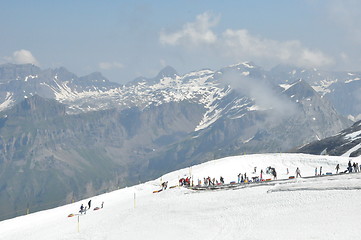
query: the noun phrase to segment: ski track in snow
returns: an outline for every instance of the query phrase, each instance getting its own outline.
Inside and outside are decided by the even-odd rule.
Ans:
[[[93,239],[109,240],[122,239],[133,240],[137,239],[176,240],[193,239],[197,240],[210,239],[246,239],[260,240],[269,239],[353,239],[358,238],[360,231],[359,221],[361,213],[361,173],[336,175],[313,178],[301,178],[275,182],[271,185],[263,185],[216,191],[196,191],[180,187],[169,189],[159,193],[152,192],[160,188],[161,181],[169,181],[168,187],[178,183],[178,178],[191,174],[195,179],[209,176],[218,178],[223,175],[226,182],[237,180],[237,174],[246,172],[251,177],[253,169],[257,165],[257,173],[268,166],[276,167],[279,178],[287,179],[289,175],[294,175],[295,167],[300,167],[302,176],[313,176],[315,167],[323,166],[323,172],[334,172],[335,164],[340,163],[341,171],[345,169],[349,160],[360,162],[361,158],[354,158],[306,155],[302,154],[258,154],[224,158],[180,170],[164,175],[160,178],[143,184],[92,197],[92,208],[99,206],[104,200],[104,208],[97,211],[88,211],[86,215],[79,216],[79,232],[78,230],[78,216],[68,218],[67,214],[78,212],[81,203],[86,204],[88,199],[56,208],[0,222],[0,239],[15,240],[21,239],[36,240],[48,239],[75,240]],[[285,174],[288,166],[290,174]]]

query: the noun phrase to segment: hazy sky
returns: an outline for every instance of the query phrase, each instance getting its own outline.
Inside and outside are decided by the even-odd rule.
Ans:
[[[63,66],[80,76],[99,71],[112,81],[127,82],[139,76],[153,77],[166,65],[172,66],[181,74],[194,70],[209,68],[215,70],[228,65],[251,60],[258,65],[268,68],[283,63],[299,66],[309,66],[325,69],[350,70],[361,70],[361,1],[343,0],[250,0],[246,1],[240,0],[178,0],[151,0],[147,1],[125,0],[56,0],[52,1],[40,0],[1,0],[0,15],[0,63],[33,63],[44,69]]]

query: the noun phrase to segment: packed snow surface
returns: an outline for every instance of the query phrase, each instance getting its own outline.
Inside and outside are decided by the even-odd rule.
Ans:
[[[361,158],[354,158],[306,155],[302,154],[256,154],[230,157],[216,160],[167,174],[156,180],[93,197],[91,209],[85,214],[68,217],[70,213],[78,214],[80,204],[88,205],[88,199],[60,207],[0,222],[0,239],[12,240],[25,239],[33,240],[50,239],[74,240],[93,239],[154,239],[158,240],[189,239],[261,239],[360,239],[361,193],[361,173],[330,175],[311,178],[305,176],[314,176],[316,167],[318,175],[322,165],[322,173],[335,173],[335,167],[339,162],[342,172],[346,169],[348,161],[360,162]],[[223,176],[226,184],[237,179],[238,172],[250,176],[259,176],[261,168],[264,172],[267,166],[274,167],[278,174],[278,181],[268,181],[262,184],[255,183],[239,185],[233,189],[221,190],[197,191],[179,187],[168,189],[158,193],[152,191],[160,189],[160,182],[168,181],[168,186],[175,186],[180,178],[192,175],[195,182],[208,176],[218,179]],[[297,166],[301,171],[302,178],[288,179],[290,175],[294,177]],[[94,207],[100,207],[104,201],[104,208],[94,212]],[[268,179],[272,176],[264,174],[263,178]]]

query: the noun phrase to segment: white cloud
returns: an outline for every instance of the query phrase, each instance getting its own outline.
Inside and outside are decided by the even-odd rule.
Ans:
[[[33,56],[31,52],[27,50],[22,49],[14,52],[13,51],[13,55],[9,57],[5,57],[5,59],[8,63],[9,62],[17,64],[33,64],[39,66],[39,64],[35,57]]]
[[[248,30],[244,29],[228,29],[218,35],[211,29],[219,23],[220,18],[207,12],[197,16],[195,22],[191,23],[186,23],[181,30],[170,34],[161,32],[160,37],[160,43],[173,46],[178,45],[187,48],[191,46],[196,47],[203,47],[208,44],[212,47],[210,50],[223,57],[229,58],[233,61],[254,61],[258,63],[272,65],[281,63],[292,64],[298,66],[311,67],[320,67],[333,63],[333,59],[327,56],[319,50],[312,50],[303,46],[300,41],[296,40],[280,41],[260,37],[250,34]]]
[[[241,73],[233,69],[227,69],[223,74],[222,81],[232,86],[232,88],[244,95],[249,97],[254,100],[256,105],[262,109],[266,110],[273,109],[269,114],[273,115],[271,120],[278,120],[285,117],[288,117],[296,113],[296,106],[288,99],[284,96],[279,94],[270,86],[268,81],[263,81],[261,78],[256,81],[248,76],[245,76]]]
[[[122,63],[116,62],[100,62],[99,64],[99,68],[103,69],[104,70],[119,69],[124,68],[124,65]]]
[[[207,43],[207,44],[216,42],[217,36],[209,29],[218,24],[219,18],[212,16],[212,14],[206,12],[197,16],[195,22],[186,23],[180,31],[175,32],[167,34],[164,30],[160,34],[160,41],[162,44],[175,45],[179,45],[190,44],[197,45]]]
[[[220,43],[227,54],[232,56],[236,59],[239,57],[252,59],[259,59],[262,61],[272,61],[280,63],[294,64],[298,66],[315,67],[325,66],[330,64],[334,61],[320,51],[307,49],[297,40],[285,41],[278,41],[270,39],[266,39],[253,36],[246,29],[236,30],[227,29],[223,34],[223,42]]]

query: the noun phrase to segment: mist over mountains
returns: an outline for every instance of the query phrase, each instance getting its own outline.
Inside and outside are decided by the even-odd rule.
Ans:
[[[310,142],[334,135],[352,124],[349,119],[358,119],[361,108],[359,97],[356,93],[361,88],[360,73],[337,73],[319,71],[315,69],[299,69],[288,66],[280,66],[268,71],[250,62],[226,67],[216,71],[203,69],[180,76],[172,67],[166,67],[154,78],[140,77],[124,85],[110,82],[98,72],[80,78],[63,68],[42,70],[34,65],[22,65],[6,64],[0,66],[0,197],[3,204],[0,208],[0,220],[18,215],[29,205],[34,211],[55,206],[110,190],[155,178],[170,171],[222,157],[246,153],[277,152],[287,151]]]

